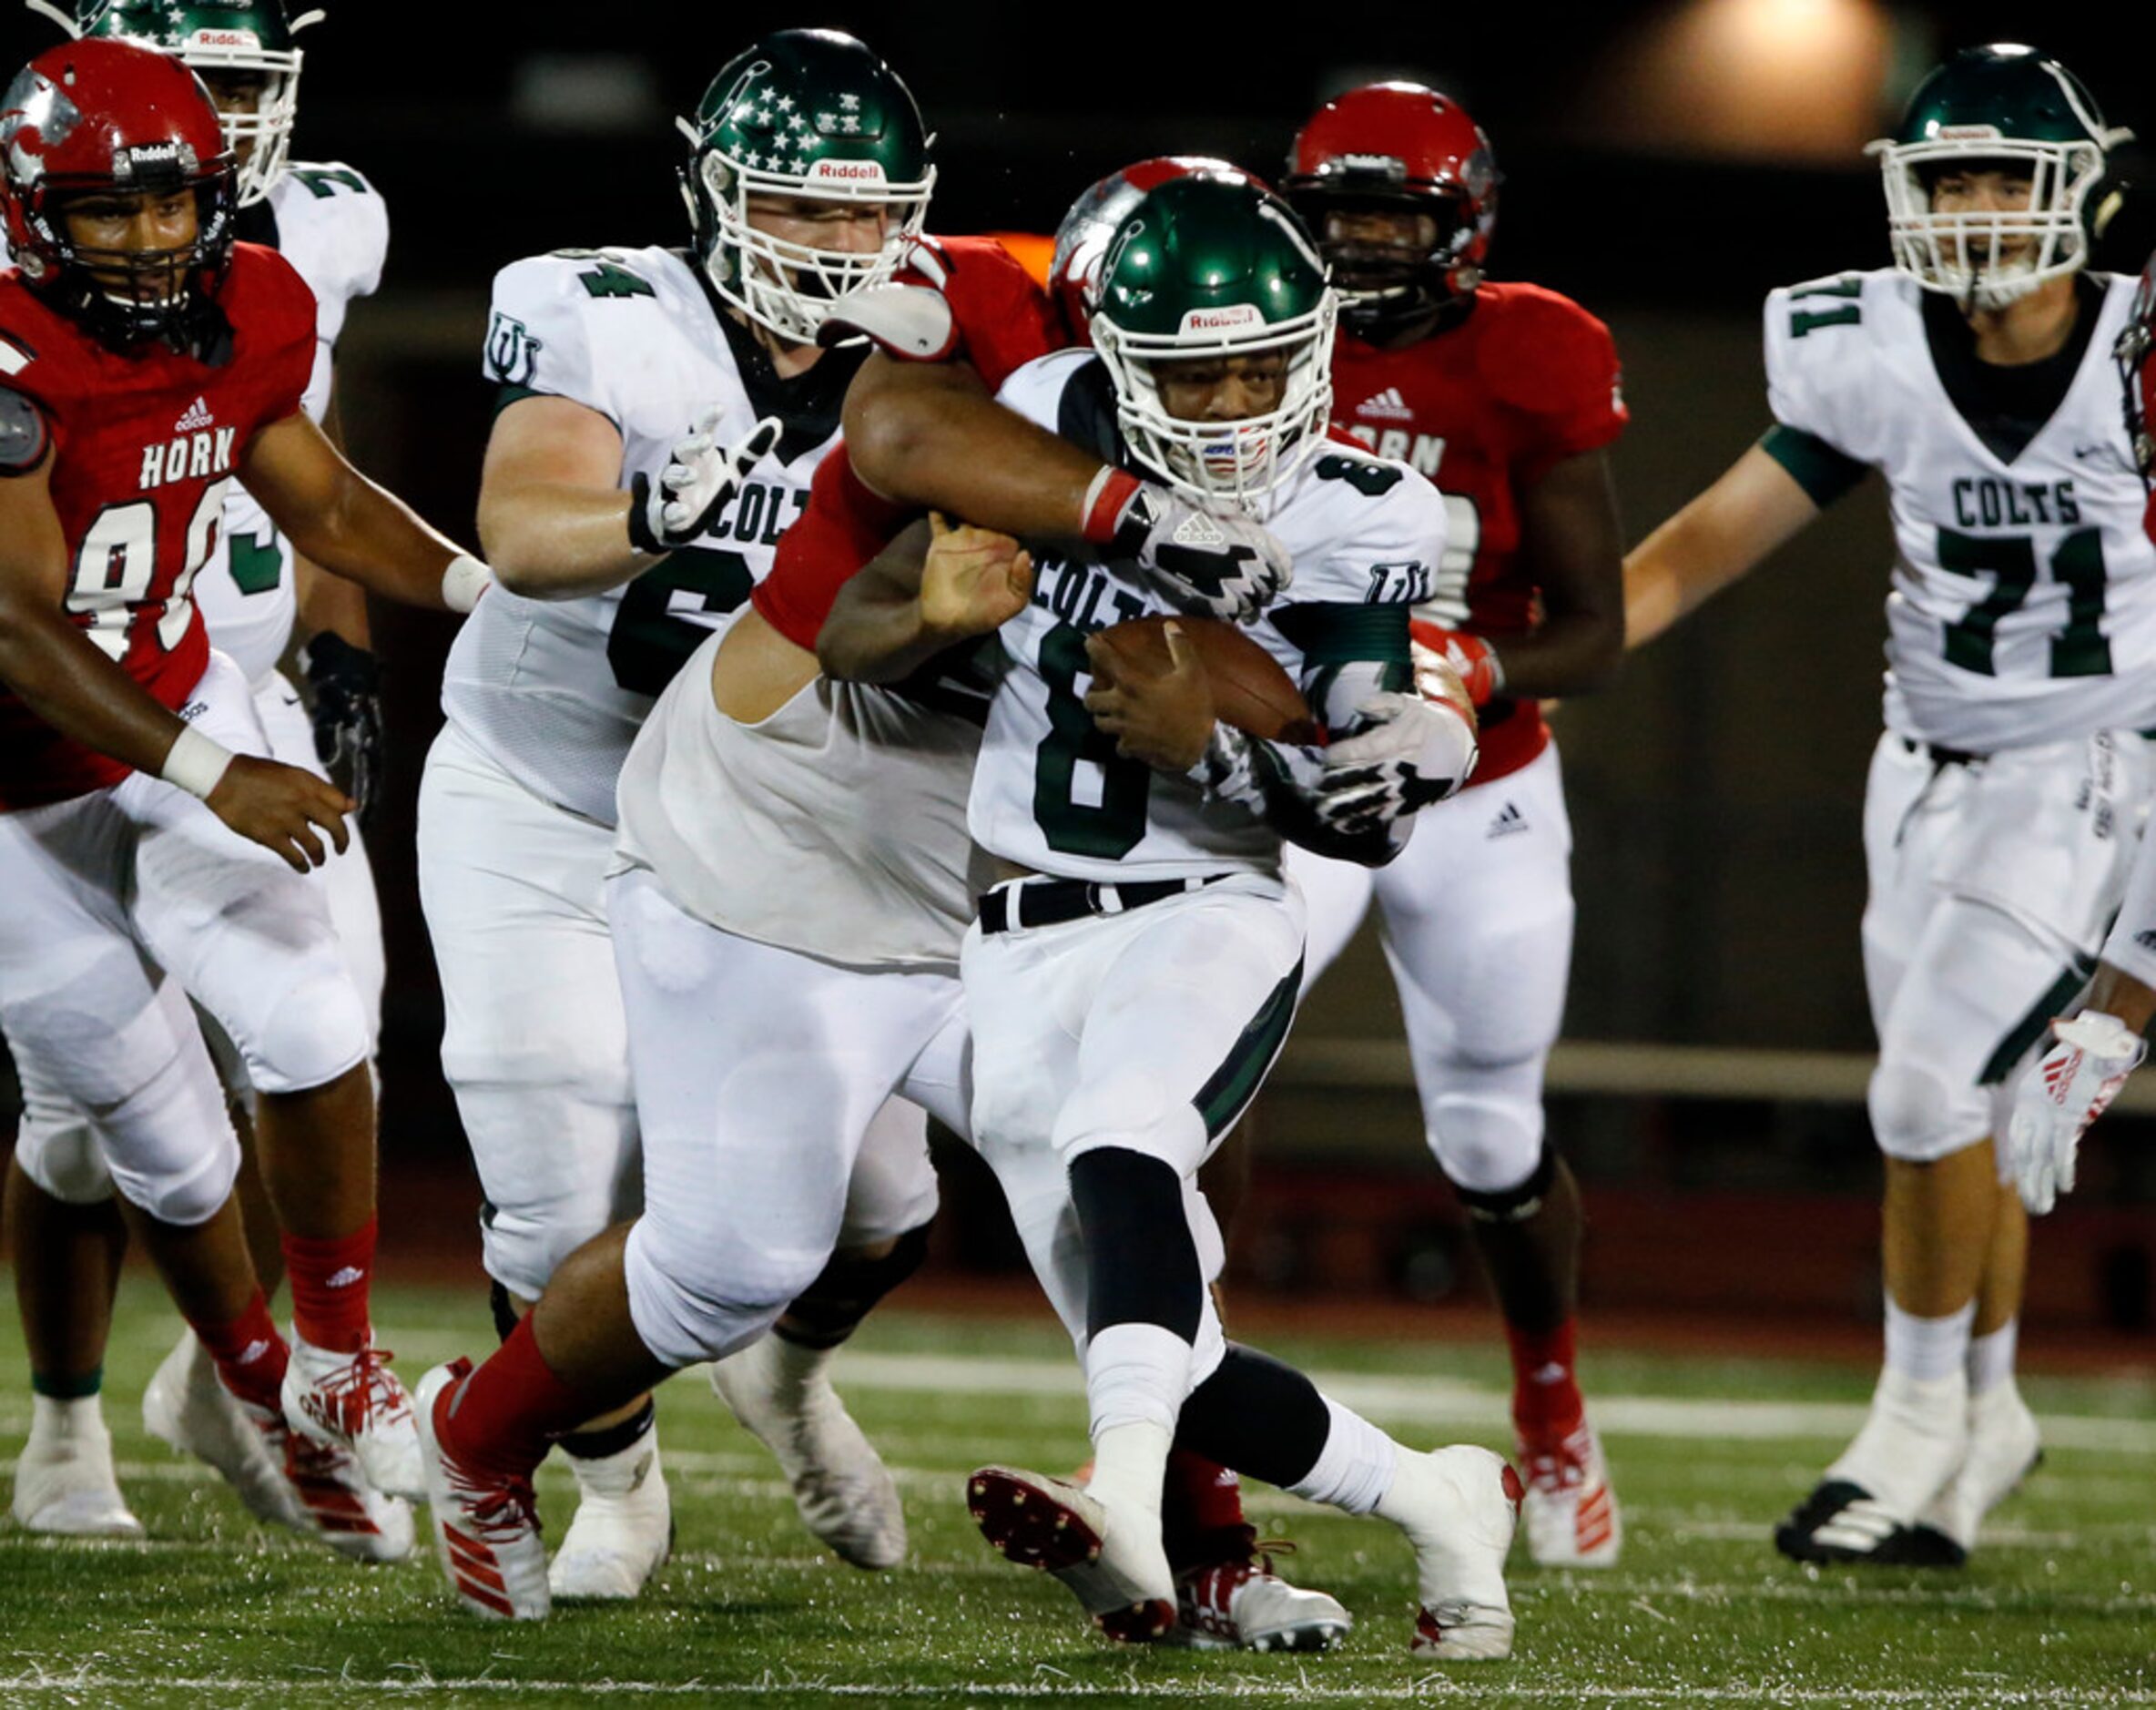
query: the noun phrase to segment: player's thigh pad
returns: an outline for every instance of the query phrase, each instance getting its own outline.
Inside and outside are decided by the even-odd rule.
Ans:
[[[1519,771],[1423,811],[1406,850],[1375,876],[1386,947],[1400,1001],[1429,1144],[1449,1180],[1474,1193],[1503,1193],[1528,1180],[1541,1162],[1544,1125],[1541,1099],[1544,1068],[1562,1023],[1575,915],[1569,870],[1571,839],[1555,745]]]
[[[626,1268],[632,1312],[639,1335],[654,1355],[676,1366],[725,1354],[761,1333],[826,1265],[844,1225],[850,1179],[867,1132],[915,1059],[949,1020],[958,988],[950,975],[849,970],[723,931],[680,911],[649,872],[636,870],[610,881],[609,900],[645,1151],[646,1209],[629,1237]]]
[[[1307,928],[1302,991],[1306,995],[1345,951],[1368,911],[1373,895],[1374,870],[1351,861],[1328,859],[1290,843],[1284,851],[1284,869],[1303,894]],[[1427,810],[1409,846],[1420,840],[1427,820]]]
[[[483,1189],[483,1252],[487,1273],[521,1298],[535,1299],[561,1259],[605,1227],[637,1212],[643,1197],[636,1111],[629,1081],[627,1032],[603,890],[614,834],[605,828],[542,801],[504,775],[449,726],[429,753],[420,791],[418,852],[421,896],[444,994],[443,1062]]]
[[[379,1046],[381,1013],[386,971],[379,901],[370,860],[357,819],[348,822],[351,840],[343,854],[334,853],[311,877],[324,891],[337,940],[367,1017],[371,1045]],[[297,692],[281,673],[273,673],[253,697],[273,758],[328,778],[316,752],[311,723]]]
[[[327,1084],[368,1058],[372,1040],[365,1008],[339,947],[321,888],[270,850],[231,831],[201,800],[161,780],[137,773],[115,788],[114,796],[138,828],[132,912],[141,939],[193,998],[213,1015],[239,1052],[252,1086],[264,1094],[304,1091]],[[236,752],[261,757],[268,749],[248,687],[236,665],[215,652],[194,693],[195,728]]]
[[[1972,1145],[1995,1131],[1997,1092],[2087,975],[2060,943],[1986,901],[1950,896],[1937,905],[1902,978],[1881,1033],[1880,1057],[1870,1084],[1868,1104],[1875,1135],[1886,1155],[1909,1162],[1930,1162]]]

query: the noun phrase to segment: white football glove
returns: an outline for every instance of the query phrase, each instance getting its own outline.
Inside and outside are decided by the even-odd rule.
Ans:
[[[1212,514],[1162,483],[1142,481],[1115,514],[1107,541],[1116,552],[1134,559],[1156,593],[1182,612],[1237,622],[1248,622],[1286,587],[1293,577],[1293,562],[1286,547],[1253,518],[1240,514]]]
[[[2058,1195],[2073,1190],[2078,1144],[2088,1127],[2103,1112],[2146,1054],[2147,1043],[2116,1017],[2099,1012],[2085,1012],[2076,1017],[2049,1023],[2054,1044],[2018,1084],[2007,1135],[2007,1167],[2029,1212],[2040,1216],[2053,1208]]]
[[[1357,710],[1369,724],[1355,735],[1334,741],[1325,750],[1325,769],[1317,785],[1318,816],[1334,828],[1352,834],[1391,824],[1455,793],[1470,774],[1479,754],[1473,723],[1449,702],[1432,702],[1415,693],[1385,692],[1363,703]]]
[[[736,446],[722,445],[715,436],[724,411],[714,407],[697,420],[687,437],[676,443],[656,484],[639,473],[632,483],[633,501],[628,516],[630,538],[636,550],[652,555],[665,554],[693,543],[708,530],[720,508],[735,494],[751,469],[777,446],[785,426],[777,416],[761,419]]]

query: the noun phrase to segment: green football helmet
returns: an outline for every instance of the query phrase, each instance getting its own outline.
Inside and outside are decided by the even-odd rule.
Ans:
[[[1927,289],[1952,294],[1972,308],[2000,309],[2046,280],[2080,270],[2089,258],[2090,235],[2083,207],[2104,171],[2106,154],[2131,133],[2108,127],[2087,89],[2065,66],[2022,45],[1996,44],[1964,49],[1928,76],[1913,95],[1897,136],[1868,146],[1881,160],[1895,264]],[[2004,170],[2031,179],[2030,202],[2022,209],[1934,211],[1933,188],[1941,176],[1955,170]]]
[[[906,86],[884,62],[853,36],[829,30],[791,29],[772,33],[728,63],[710,85],[693,118],[677,121],[692,149],[683,179],[698,254],[712,288],[721,299],[788,341],[811,342],[838,297],[888,282],[921,229],[935,176],[919,109]],[[871,251],[831,249],[785,240],[754,226],[749,203],[758,196],[882,207],[889,211],[881,246]]]
[[[1289,206],[1254,180],[1191,174],[1160,184],[1130,209],[1110,244],[1093,297],[1090,333],[1115,392],[1119,425],[1134,455],[1182,492],[1209,505],[1225,501],[1257,514],[1321,441],[1331,403],[1330,365],[1337,303],[1315,246]],[[1279,404],[1267,413],[1231,420],[1187,421],[1170,415],[1163,402],[1156,365],[1182,361],[1284,351],[1286,366]]]
[[[75,36],[124,39],[164,49],[200,74],[245,74],[256,78],[259,93],[252,110],[228,109],[219,95],[219,117],[228,147],[239,160],[238,205],[243,208],[266,198],[285,170],[294,120],[302,56],[292,41],[298,32],[325,15],[318,10],[290,18],[284,0],[75,0],[72,16],[50,0],[25,0],[28,7],[55,20]]]

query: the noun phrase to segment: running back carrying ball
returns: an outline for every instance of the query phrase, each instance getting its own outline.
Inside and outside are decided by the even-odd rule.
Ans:
[[[1215,618],[1154,615],[1124,622],[1101,632],[1101,638],[1118,656],[1154,672],[1167,670],[1171,660],[1164,626],[1174,621],[1200,657],[1212,694],[1216,716],[1223,722],[1261,739],[1308,744],[1320,740],[1318,727],[1303,695],[1288,674],[1259,643],[1231,623]]]

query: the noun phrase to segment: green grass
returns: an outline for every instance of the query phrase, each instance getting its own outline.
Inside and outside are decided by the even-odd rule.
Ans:
[[[431,1557],[370,1572],[249,1523],[219,1483],[142,1437],[135,1401],[175,1327],[150,1287],[129,1284],[111,1353],[107,1410],[130,1499],[151,1533],[144,1544],[55,1543],[0,1522],[0,1704],[326,1707],[384,1699],[519,1706],[615,1702],[978,1705],[1069,1697],[1106,1704],[1368,1703],[1469,1698],[1486,1705],[2156,1705],[2156,1386],[2131,1379],[2031,1382],[2030,1400],[2054,1423],[2047,1465],[1996,1518],[1998,1535],[1963,1573],[1804,1571],[1773,1555],[1765,1532],[1838,1449],[1846,1420],[1817,1407],[1862,1401],[1867,1373],[1762,1362],[1606,1356],[1588,1370],[1597,1399],[1658,1398],[1677,1405],[1627,1414],[1640,1429],[1606,1431],[1629,1529],[1622,1568],[1601,1573],[1541,1572],[1515,1559],[1519,1653],[1507,1664],[1442,1671],[1410,1655],[1412,1561],[1394,1532],[1253,1490],[1254,1519],[1298,1541],[1291,1574],[1339,1594],[1358,1625],[1335,1654],[1283,1658],[1118,1648],[1091,1635],[1062,1588],[991,1556],[964,1514],[962,1473],[991,1458],[1058,1470],[1083,1459],[1083,1412],[1065,1342],[1042,1317],[990,1324],[887,1312],[857,1339],[849,1402],[901,1478],[914,1551],[908,1569],[871,1577],[817,1553],[768,1461],[692,1373],[666,1393],[663,1431],[678,1525],[677,1555],[634,1608],[564,1608],[536,1627],[480,1624],[454,1609]],[[1279,1346],[1413,1443],[1470,1438],[1504,1448],[1502,1358],[1494,1349],[1366,1342]],[[380,1313],[407,1373],[490,1341],[478,1298],[398,1292]],[[20,1343],[11,1312],[0,1332],[0,1426],[12,1448],[27,1426]],[[550,1469],[541,1485],[549,1529],[566,1522],[568,1482]],[[1723,1398],[1753,1404],[1726,1435],[1714,1410]]]

